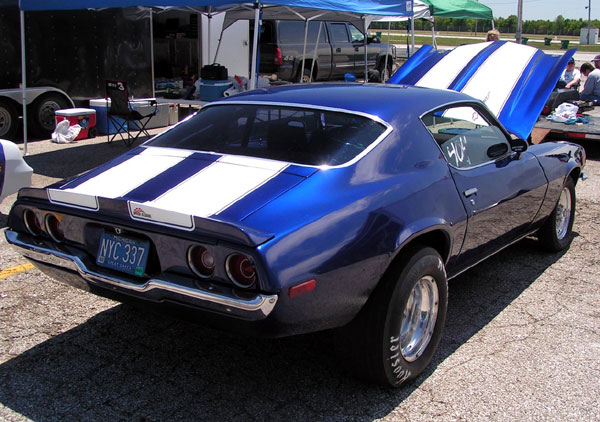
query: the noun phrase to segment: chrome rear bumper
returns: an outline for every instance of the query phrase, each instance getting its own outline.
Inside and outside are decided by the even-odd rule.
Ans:
[[[40,269],[44,271],[48,265],[71,275],[77,274],[85,283],[78,283],[68,282],[59,278],[58,280],[85,290],[87,284],[122,293],[139,298],[157,302],[167,301],[184,303],[192,306],[225,314],[248,320],[261,320],[266,318],[274,308],[278,299],[277,295],[267,295],[244,292],[243,298],[232,289],[208,282],[193,280],[187,277],[169,274],[169,280],[158,278],[151,278],[141,284],[126,280],[127,276],[117,277],[99,273],[89,268],[85,261],[90,261],[85,253],[75,248],[49,241],[33,239],[30,235],[18,233],[7,229],[5,235],[8,242],[14,246],[19,253],[32,261],[34,265],[40,262]]]

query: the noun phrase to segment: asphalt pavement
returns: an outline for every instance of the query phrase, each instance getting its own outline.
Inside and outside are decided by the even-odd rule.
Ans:
[[[99,298],[51,280],[36,270],[18,266],[27,263],[0,238],[0,270],[17,267],[17,272],[0,280],[0,421],[189,421],[193,420],[238,421],[600,421],[600,143],[586,143],[588,180],[577,185],[577,208],[573,243],[566,252],[553,254],[542,252],[533,238],[519,242],[450,282],[448,323],[432,365],[417,380],[396,391],[359,382],[340,369],[329,332],[274,340],[243,338]],[[40,186],[79,173],[126,151],[122,143],[107,144],[105,137],[64,146],[43,141],[31,142],[26,160],[35,170],[33,186]],[[0,225],[4,227],[13,196],[0,203]]]

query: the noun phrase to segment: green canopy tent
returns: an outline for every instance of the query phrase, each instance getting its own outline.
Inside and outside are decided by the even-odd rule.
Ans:
[[[431,15],[440,17],[466,19],[472,19],[491,20],[493,23],[493,14],[491,8],[474,0],[421,0],[425,3],[429,5]]]

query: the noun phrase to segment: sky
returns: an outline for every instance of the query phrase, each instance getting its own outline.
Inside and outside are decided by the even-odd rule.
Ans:
[[[581,18],[587,21],[588,13],[586,8],[590,0],[523,0],[523,20],[547,19],[552,21],[559,15],[568,18],[577,19]],[[479,2],[487,5],[492,9],[494,17],[508,17],[510,14],[517,16],[517,0],[478,0]],[[594,19],[600,19],[600,0],[591,0],[591,18]]]

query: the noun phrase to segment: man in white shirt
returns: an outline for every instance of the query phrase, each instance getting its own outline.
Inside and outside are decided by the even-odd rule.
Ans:
[[[575,89],[579,86],[581,75],[579,70],[575,69],[575,59],[571,58],[561,76],[557,85],[558,88]]]

